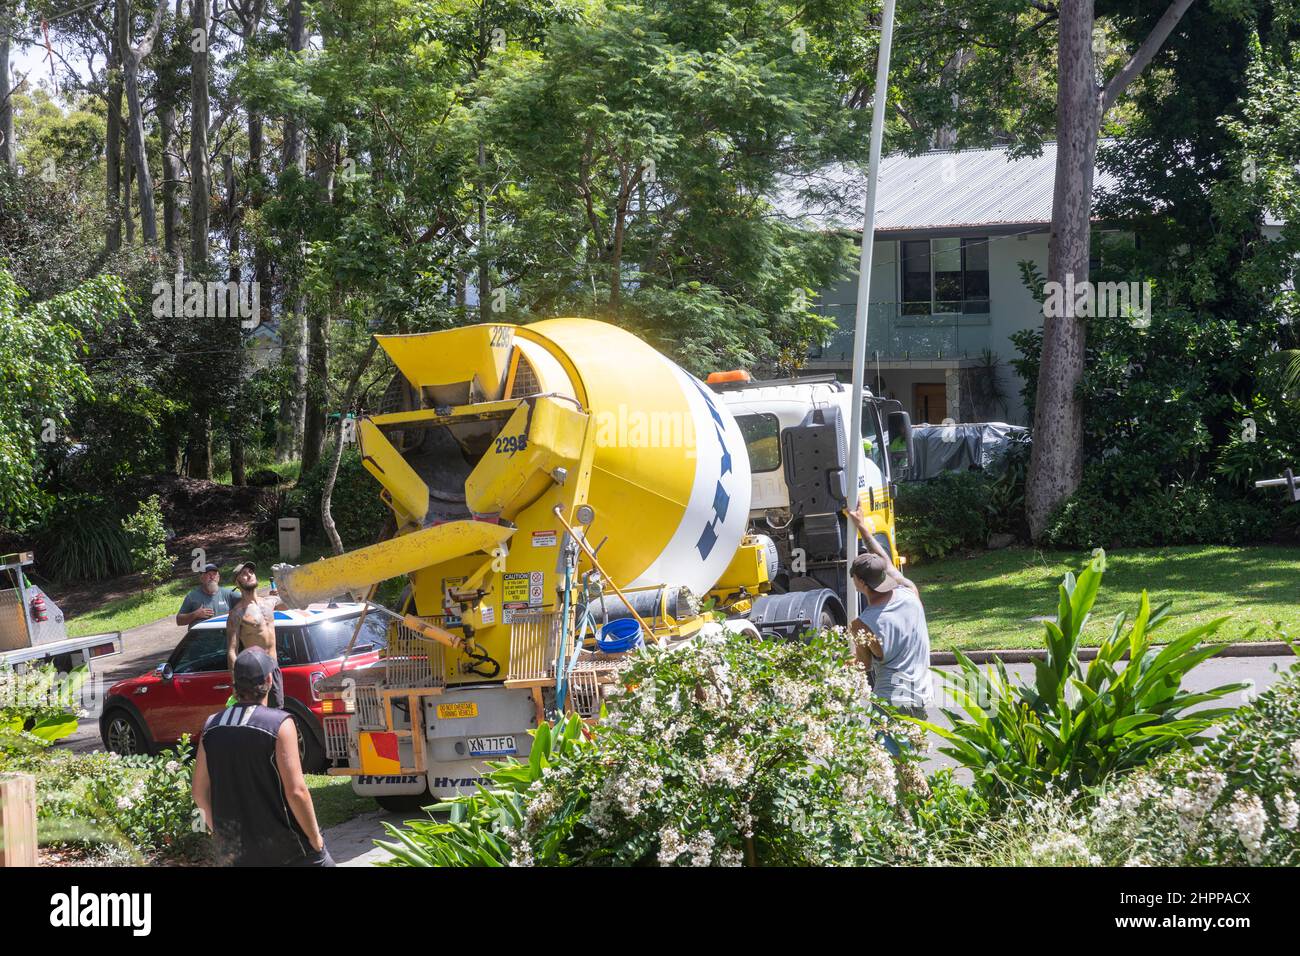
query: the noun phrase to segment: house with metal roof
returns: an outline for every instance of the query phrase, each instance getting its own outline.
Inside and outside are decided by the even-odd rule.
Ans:
[[[1020,262],[1029,261],[1045,274],[1056,156],[1055,143],[1046,143],[1040,156],[1013,158],[1008,148],[929,152],[918,156],[894,155],[883,160],[878,188],[875,245],[870,286],[867,383],[876,393],[900,400],[916,422],[999,420],[1016,424],[1030,423],[1020,395],[1021,382],[1008,361],[1019,356],[1010,338],[1016,331],[1041,325],[1042,309],[1021,280]],[[780,213],[809,227],[861,235],[866,169],[840,166],[827,168],[785,192],[776,200]],[[835,319],[837,331],[810,354],[806,370],[850,373],[858,278],[854,275],[820,292],[818,309]],[[1112,177],[1097,169],[1093,187],[1100,192],[1112,186]]]

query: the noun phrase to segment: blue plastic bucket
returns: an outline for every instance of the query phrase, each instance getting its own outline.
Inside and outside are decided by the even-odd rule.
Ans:
[[[600,630],[597,640],[597,648],[604,653],[613,654],[625,653],[640,647],[644,646],[641,627],[636,618],[625,618],[608,622]]]

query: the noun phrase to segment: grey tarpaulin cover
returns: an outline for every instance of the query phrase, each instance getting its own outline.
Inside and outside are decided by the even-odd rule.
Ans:
[[[947,471],[964,471],[975,467],[995,473],[1001,469],[1003,459],[1013,441],[1029,441],[1029,428],[1004,423],[993,422],[943,425],[918,425],[913,428],[915,459],[908,471],[907,480],[927,480]]]

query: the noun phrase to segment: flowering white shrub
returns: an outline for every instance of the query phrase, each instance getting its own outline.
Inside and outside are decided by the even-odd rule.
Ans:
[[[538,729],[530,765],[502,764],[490,773],[492,789],[442,806],[452,814],[449,823],[413,821],[403,831],[389,826],[394,865],[650,865],[673,866],[821,865],[923,861],[926,832],[914,823],[914,809],[929,791],[911,747],[920,743],[920,730],[871,706],[865,670],[851,661],[843,631],[814,635],[807,643],[780,643],[730,636],[652,647],[632,656],[618,678],[625,691],[609,701],[605,718],[589,730],[590,742],[579,735],[577,720]],[[903,757],[893,758],[882,743],[885,733],[903,745]]]
[[[547,771],[528,791],[527,827],[515,836],[515,845],[531,844],[547,828],[568,794],[587,793],[588,806],[566,847],[575,862],[659,865],[824,864],[896,861],[919,855],[922,847],[899,799],[926,789],[913,757],[895,760],[882,744],[883,733],[920,743],[915,726],[890,720],[869,705],[866,671],[849,661],[842,632],[826,632],[806,644],[754,641],[742,636],[702,639],[672,647],[653,647],[632,658],[619,680],[630,689],[610,702],[607,717],[595,730],[598,746]]]
[[[1300,748],[1300,671],[1293,670],[1253,704],[1241,708],[1222,726],[1222,732],[1199,752],[1170,755],[1135,773],[1114,779],[1103,789],[1012,800],[1000,819],[967,823],[967,830],[983,826],[987,830],[964,846],[954,839],[934,851],[946,860],[971,862],[1041,865],[1121,865],[1134,866],[1257,865],[1290,866],[1300,864],[1300,769],[1292,754]]]

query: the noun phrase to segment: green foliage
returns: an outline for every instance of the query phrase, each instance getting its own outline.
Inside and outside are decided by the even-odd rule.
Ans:
[[[166,531],[159,495],[153,495],[141,502],[135,513],[123,520],[122,527],[127,537],[134,570],[143,574],[149,583],[158,584],[170,577],[175,564],[166,550]]]
[[[973,772],[976,786],[988,796],[1003,800],[1026,793],[1042,794],[1051,786],[1063,791],[1096,785],[1109,776],[1141,766],[1163,754],[1205,743],[1202,734],[1231,712],[1225,708],[1210,708],[1188,713],[1189,708],[1220,699],[1246,686],[1232,683],[1194,694],[1181,688],[1184,677],[1219,648],[1199,646],[1227,620],[1223,617],[1186,631],[1158,650],[1152,643],[1153,633],[1169,612],[1168,603],[1152,609],[1144,590],[1132,625],[1125,632],[1126,614],[1120,613],[1094,659],[1085,667],[1078,658],[1079,637],[1100,587],[1105,565],[1104,553],[1099,551],[1077,579],[1069,572],[1061,585],[1056,620],[1045,622],[1047,659],[1035,661],[1034,683],[1013,683],[1000,659],[992,670],[984,671],[958,652],[959,672],[941,675],[964,714],[945,709],[953,727],[926,724],[949,744],[941,749]]]
[[[36,551],[41,569],[58,581],[93,581],[130,573],[134,564],[129,542],[116,508],[109,500],[92,495],[63,496],[45,516],[35,533]]]
[[[742,635],[700,637],[680,647],[651,647],[633,657],[617,681],[629,689],[608,702],[608,715],[592,729],[594,743],[581,742],[577,722],[539,731],[529,765],[508,764],[491,775],[495,792],[452,802],[452,822],[412,825],[392,847],[402,863],[561,865],[812,865],[893,862],[922,858],[925,849],[908,810],[927,792],[912,749],[892,759],[881,742],[883,734],[916,742],[915,728],[869,705],[865,671],[851,664],[843,632],[824,632],[804,642],[756,642]]]
[[[29,667],[21,675],[5,664],[0,667],[0,750],[22,751],[42,748],[77,731],[80,708],[80,692],[89,676],[89,668],[84,665],[65,675],[59,674],[52,665]]]
[[[989,534],[989,518],[994,502],[995,481],[982,472],[949,472],[925,482],[907,482],[900,484],[896,512],[896,532],[899,551],[913,561],[923,558],[939,558],[960,549],[984,548]]]
[[[339,534],[346,548],[363,546],[374,542],[391,513],[379,496],[381,487],[362,465],[359,451],[353,447],[344,450],[332,495],[331,511]],[[320,503],[333,452],[327,447],[321,461],[301,477],[294,488],[283,496],[282,515],[300,517],[304,538],[310,535],[313,540],[324,541],[324,532],[321,523]],[[268,520],[261,523],[271,533],[275,516],[268,513]]]
[[[187,737],[175,748],[153,756],[122,757],[108,752],[81,754],[57,748],[36,753],[0,755],[0,770],[31,773],[37,778],[38,834],[41,843],[88,846],[112,844],[136,853],[156,851],[171,852],[187,849],[204,839],[194,824],[195,810],[191,797],[192,749]]]
[[[1080,490],[1065,500],[1051,516],[1041,542],[1050,547],[1085,549],[1209,543],[1237,545],[1262,542],[1286,535],[1300,517],[1295,506],[1285,509],[1281,503],[1262,501],[1257,497],[1242,497],[1212,480],[1195,483],[1175,483],[1122,503],[1106,493],[1107,481],[1090,469]]]
[[[479,784],[477,793],[433,806],[430,811],[449,814],[446,822],[414,820],[406,823],[404,830],[387,823],[383,824],[393,842],[375,841],[394,855],[381,865],[396,866],[503,866],[514,858],[509,838],[528,829],[526,805],[530,789],[541,781],[545,772],[556,764],[575,757],[580,750],[595,746],[584,736],[581,720],[576,714],[550,725],[545,723],[532,733],[534,739],[529,761],[490,762],[485,776],[489,785]],[[548,830],[541,853],[541,861],[554,863],[561,843],[571,835],[587,802],[574,794],[568,813],[548,820]]]
[[[84,337],[88,330],[125,308],[124,289],[117,278],[105,275],[35,306],[25,307],[26,295],[0,261],[0,382],[5,383],[0,390],[0,513],[6,526],[20,528],[40,511],[42,500],[38,470],[42,445],[67,443],[68,410],[79,399],[89,396],[90,380],[79,362],[84,353]]]

